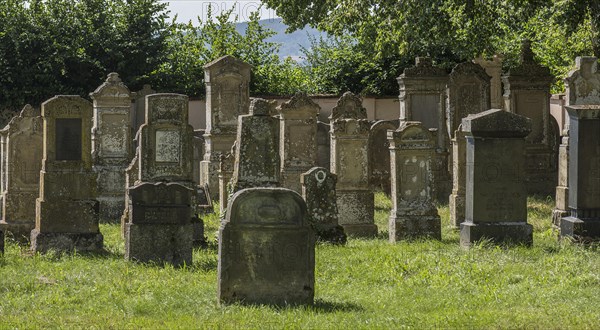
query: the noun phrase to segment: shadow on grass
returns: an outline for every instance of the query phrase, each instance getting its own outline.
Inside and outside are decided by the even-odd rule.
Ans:
[[[357,312],[364,311],[364,308],[362,306],[352,303],[344,303],[328,301],[320,299],[316,299],[315,303],[311,306],[308,307],[308,308],[320,313],[346,312]]]

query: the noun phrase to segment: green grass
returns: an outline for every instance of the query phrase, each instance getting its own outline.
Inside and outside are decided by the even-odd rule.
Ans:
[[[194,264],[180,269],[139,264],[123,261],[123,244],[117,225],[102,225],[107,253],[102,255],[33,255],[12,241],[7,242],[6,253],[0,260],[0,328],[81,328],[401,328],[405,327],[428,328],[596,328],[600,322],[600,254],[597,246],[584,246],[558,241],[550,226],[552,200],[529,199],[530,219],[535,228],[534,247],[497,247],[483,242],[466,251],[458,246],[458,231],[448,227],[448,206],[439,206],[444,226],[442,242],[428,240],[390,244],[385,240],[390,202],[382,195],[376,195],[376,218],[381,234],[379,239],[350,239],[347,246],[318,245],[316,249],[316,301],[314,306],[286,307],[230,305],[221,308],[216,302],[216,275],[217,261],[215,235],[218,225],[217,215],[206,219],[206,233],[211,243],[206,250],[194,250]]]

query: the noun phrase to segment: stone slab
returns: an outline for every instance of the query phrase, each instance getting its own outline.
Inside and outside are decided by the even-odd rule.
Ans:
[[[41,232],[35,229],[31,233],[31,249],[36,252],[45,253],[51,250],[63,252],[101,252],[103,249],[103,235],[100,233],[75,233],[53,232]]]
[[[430,216],[416,215],[414,216],[406,215],[401,217],[395,217],[393,216],[389,218],[389,226],[390,230],[389,241],[392,243],[402,240],[420,238],[431,238],[441,240],[441,223],[439,215]]]
[[[137,224],[127,223],[125,230],[126,239],[125,252],[125,259],[147,263],[152,262],[159,264],[171,264],[176,267],[192,264],[193,225],[190,223],[184,225],[176,224],[171,225],[159,224]]]
[[[467,222],[463,222],[460,226],[460,242],[461,246],[468,247],[474,243],[482,240],[483,239],[488,239],[495,243],[522,244],[530,247],[533,243],[533,226],[524,222],[506,222],[480,223],[476,224]]]

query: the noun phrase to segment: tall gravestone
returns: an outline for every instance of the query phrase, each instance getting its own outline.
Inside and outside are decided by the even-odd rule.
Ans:
[[[231,182],[231,193],[247,188],[258,187],[278,187],[280,183],[279,129],[279,120],[273,116],[276,114],[276,102],[255,98],[251,102],[249,115],[239,115],[235,153],[235,159],[234,170]]]
[[[248,114],[249,104],[249,86],[251,66],[243,61],[230,56],[224,56],[204,66],[205,72],[206,96],[206,125],[204,158],[201,164],[200,171],[201,175],[200,182],[201,186],[208,185],[210,191],[216,192],[218,188],[218,171],[221,154],[229,152],[236,138],[238,116]]]
[[[502,67],[503,57],[500,55],[494,55],[491,60],[487,60],[481,57],[474,59],[473,62],[480,65],[491,78],[490,81],[490,98],[491,108],[496,109],[502,109],[504,105],[501,75],[502,77]]]
[[[92,136],[92,149],[93,169],[97,176],[97,198],[100,208],[99,215],[101,220],[112,222],[117,222],[125,207],[123,196],[125,192],[125,170],[132,158],[132,129],[130,118],[132,96],[129,90],[121,80],[117,73],[110,73],[105,82],[90,94],[94,106]]]
[[[39,109],[35,109],[27,104],[18,116],[14,117],[5,128],[0,131],[2,138],[2,159],[1,164],[2,188],[0,196],[2,216],[0,220],[0,230],[11,233],[15,239],[25,242],[29,239],[31,231],[35,226],[36,211],[34,205],[39,193],[39,181],[42,158],[43,140],[42,117]]]
[[[331,172],[337,175],[337,186],[336,190],[339,222],[343,227],[346,234],[358,236],[373,236],[377,234],[377,227],[374,223],[374,196],[369,185],[369,167],[368,138],[370,125],[367,119],[366,109],[362,105],[362,100],[357,96],[347,91],[338,101],[336,106],[332,110],[330,118],[331,126]]]
[[[532,227],[527,221],[527,194],[523,168],[526,144],[525,137],[531,133],[531,119],[523,116],[498,109],[492,109],[463,119],[462,128],[466,135],[467,143],[466,198],[465,220],[460,226],[460,244],[466,246],[485,238],[498,243],[513,243],[531,245],[533,240]]]
[[[566,105],[596,105],[600,104],[600,72],[598,69],[598,59],[595,57],[578,57],[576,60],[576,67],[565,79],[566,91]],[[568,120],[562,133],[562,141],[559,150],[558,181],[555,198],[556,202],[556,206],[553,212],[553,221],[554,225],[559,226],[562,217],[569,215],[568,201],[569,201],[569,135],[569,123]]]
[[[441,220],[434,202],[431,186],[433,175],[431,168],[431,162],[434,155],[435,141],[432,134],[419,122],[405,122],[401,123],[398,129],[394,131],[388,131],[388,138],[390,142],[392,195],[392,208],[389,220],[389,241],[394,242],[404,239],[427,237],[441,239]]]
[[[337,178],[325,168],[321,167],[314,167],[301,176],[302,190],[302,194],[307,206],[308,216],[308,220],[316,234],[317,240],[337,244],[345,244],[347,240],[343,227],[338,224],[338,215],[336,191],[336,186]]]
[[[450,217],[451,222],[456,228],[464,219],[464,206],[465,194],[464,187],[465,183],[462,174],[466,161],[464,134],[457,131],[462,119],[471,114],[476,114],[490,109],[490,77],[480,65],[469,62],[464,62],[456,65],[450,74],[447,87],[448,103],[447,109],[448,125],[448,131],[450,135],[452,147],[452,154],[451,154],[453,178],[452,192],[449,199]]]
[[[549,195],[553,194],[557,181],[558,128],[550,114],[550,87],[554,79],[547,67],[542,66],[535,61],[530,43],[526,40],[522,44],[520,65],[515,68],[510,69],[508,73],[502,77],[504,88],[505,110],[527,117],[532,119],[532,131],[526,139],[527,143],[526,150],[526,176],[528,192]]]
[[[317,123],[317,133],[316,137],[317,149],[317,161],[316,165],[320,167],[330,168],[330,156],[331,158],[330,149],[330,124],[319,121]]]
[[[226,218],[221,224],[219,231],[218,298],[220,303],[278,304],[282,305],[313,304],[315,285],[315,239],[314,234],[307,221],[306,205],[297,193],[284,188],[251,188],[242,190],[234,194],[226,213]]]
[[[389,195],[391,193],[390,164],[390,155],[389,142],[387,138],[387,130],[396,130],[399,124],[399,120],[390,121],[382,120],[376,122],[370,127],[369,136],[369,143],[368,147],[370,168],[369,177],[370,186],[373,191],[382,191]]]
[[[184,263],[191,264],[191,259],[193,234],[192,225],[192,216],[186,216],[194,213],[196,193],[192,175],[193,163],[193,129],[188,123],[188,97],[180,94],[152,94],[146,96],[146,121],[140,128],[137,135],[136,155],[127,170],[126,208],[122,218],[122,223],[126,249],[125,259],[130,260],[151,261],[159,263],[171,263],[178,266]],[[182,209],[179,211],[168,210],[171,208]],[[170,183],[165,185],[157,184],[165,182]],[[153,210],[146,213],[142,210]],[[135,213],[140,217],[134,218]]]
[[[281,177],[282,186],[300,193],[302,189],[300,182],[300,175],[316,165],[317,161],[317,119],[320,109],[319,105],[314,102],[304,93],[297,93],[288,101],[282,104],[277,108],[280,118],[280,137]]]
[[[433,66],[432,59],[427,57],[417,57],[415,66],[406,69],[397,79],[399,86],[400,116],[400,123],[407,121],[420,121],[426,128],[436,130],[436,148],[434,157],[432,161],[432,169],[434,173],[434,194],[437,200],[443,201],[447,200],[451,189],[451,178],[448,168],[449,144],[446,120],[446,87],[448,80],[448,75],[444,69]]]
[[[100,251],[103,246],[103,237],[99,230],[98,219],[98,202],[96,198],[96,175],[92,170],[91,135],[93,108],[90,102],[78,96],[61,96],[54,97],[42,103],[43,133],[43,153],[39,195],[36,201],[36,224],[31,233],[31,246],[33,251],[45,252],[51,249],[58,251]]]

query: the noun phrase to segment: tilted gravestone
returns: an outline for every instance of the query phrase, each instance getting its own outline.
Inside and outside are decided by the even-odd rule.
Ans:
[[[325,168],[319,167],[314,167],[307,172],[301,175],[302,191],[302,195],[307,205],[308,221],[316,232],[317,240],[337,244],[345,244],[347,240],[343,227],[339,225],[336,192],[336,184],[337,178]]]
[[[51,249],[58,251],[100,251],[103,246],[103,237],[99,230],[98,219],[98,202],[96,198],[96,175],[92,170],[91,145],[92,103],[78,96],[61,96],[54,97],[42,103],[43,133],[43,154],[39,195],[36,201],[36,224],[31,233],[31,246],[33,251],[45,252]]]
[[[491,108],[496,109],[502,109],[504,105],[501,76],[502,74],[502,67],[503,57],[500,55],[494,55],[491,60],[487,60],[481,57],[474,59],[473,62],[480,65],[491,78],[490,81],[490,98]]]
[[[231,182],[231,193],[247,188],[258,187],[276,187],[280,185],[279,127],[279,120],[273,117],[276,113],[275,107],[276,102],[257,98],[251,100],[250,114],[239,116],[235,153],[235,159],[234,170]]]
[[[218,171],[221,154],[229,152],[235,140],[238,122],[238,116],[247,114],[250,102],[249,95],[249,87],[251,66],[243,61],[230,56],[225,56],[211,62],[204,66],[205,72],[206,96],[206,123],[204,159],[201,163],[200,174],[200,185],[208,185],[211,192],[216,192],[218,188]]]
[[[128,189],[129,201],[128,209],[130,221],[126,225],[125,259],[143,262],[169,263],[175,266],[192,265],[192,252],[193,226],[191,222],[195,192],[190,188],[177,183],[160,183],[142,183]]]
[[[302,188],[300,182],[300,175],[316,165],[317,161],[317,119],[320,109],[319,105],[315,103],[304,93],[297,93],[288,101],[282,104],[277,108],[280,118],[280,137],[281,177],[282,187],[288,188],[300,193]]]
[[[448,76],[445,70],[433,65],[431,58],[425,57],[416,57],[415,66],[406,69],[397,79],[399,86],[400,116],[400,122],[409,121],[420,121],[426,129],[436,129],[436,152],[432,161],[432,169],[434,173],[434,181],[433,188],[436,199],[440,201],[447,201],[451,188],[451,178],[448,168],[449,145],[446,120],[446,87],[448,80]]]
[[[508,73],[502,77],[504,88],[505,110],[527,117],[532,119],[532,131],[527,137],[525,169],[528,193],[535,193],[549,195],[553,193],[557,183],[558,149],[558,134],[557,125],[550,113],[550,87],[554,79],[547,67],[542,66],[536,62],[529,42],[525,40],[522,44],[520,66],[510,69]]]
[[[451,223],[458,227],[460,223],[464,220],[464,175],[461,177],[466,161],[466,154],[464,151],[464,134],[459,133],[455,135],[462,120],[470,114],[476,114],[490,109],[490,78],[485,71],[480,65],[468,62],[464,62],[456,65],[450,74],[447,88],[448,102],[447,110],[448,124],[448,131],[450,135],[452,150],[451,156],[453,177],[452,184],[452,192],[449,199],[450,217]],[[460,157],[456,159],[453,157]]]
[[[376,122],[370,127],[369,136],[369,143],[368,147],[370,168],[369,177],[370,186],[373,191],[384,191],[388,196],[391,192],[390,167],[390,157],[389,142],[387,138],[387,130],[396,130],[399,124],[399,120],[390,121],[382,120]]]
[[[296,192],[283,188],[251,188],[238,191],[232,198],[226,213],[226,219],[222,222],[219,230],[218,297],[220,303],[276,304],[280,305],[313,304],[315,285],[315,239],[314,234],[307,221],[306,204]]]
[[[598,59],[595,57],[576,57],[576,67],[565,79],[566,91],[566,105],[596,105],[600,104],[600,72],[598,69]],[[569,195],[568,183],[569,165],[569,123],[568,120],[562,133],[562,140],[559,149],[558,180],[555,198],[556,202],[556,206],[553,212],[553,225],[560,226],[561,217],[569,215],[568,205]]]
[[[125,207],[123,196],[125,192],[125,170],[132,158],[132,126],[130,121],[131,103],[132,97],[130,91],[121,80],[117,73],[110,73],[105,82],[89,95],[93,101],[94,111],[92,133],[92,141],[93,169],[97,174],[97,197],[100,207],[100,219],[109,222],[117,222]]]
[[[336,190],[339,222],[344,228],[345,234],[359,236],[373,236],[377,234],[377,227],[374,223],[374,195],[369,186],[369,170],[368,137],[370,125],[367,119],[366,110],[362,105],[362,100],[357,96],[347,91],[338,101],[336,107],[333,108],[330,118],[331,124],[331,172],[337,175],[337,186]]]
[[[531,245],[533,240],[532,227],[527,221],[527,194],[524,177],[525,137],[531,133],[531,119],[499,109],[492,109],[463,119],[462,128],[466,134],[467,146],[466,191],[466,201],[465,220],[461,225],[460,239],[461,245],[466,246],[485,238],[498,243],[513,243]]]
[[[392,208],[389,220],[389,239],[391,243],[404,239],[427,237],[441,239],[441,221],[434,203],[433,193],[431,187],[433,176],[431,164],[435,148],[435,141],[431,133],[419,122],[405,122],[401,123],[399,128],[394,131],[388,131],[388,138],[390,142],[392,185]]]
[[[6,232],[10,232],[15,239],[24,242],[28,241],[31,231],[35,226],[36,211],[34,206],[36,200],[39,196],[39,181],[42,158],[43,140],[42,119],[40,111],[27,104],[18,116],[14,117],[6,127],[0,131],[2,139],[0,181],[2,181],[0,198],[2,202],[1,206],[2,216],[0,220],[0,229]]]

